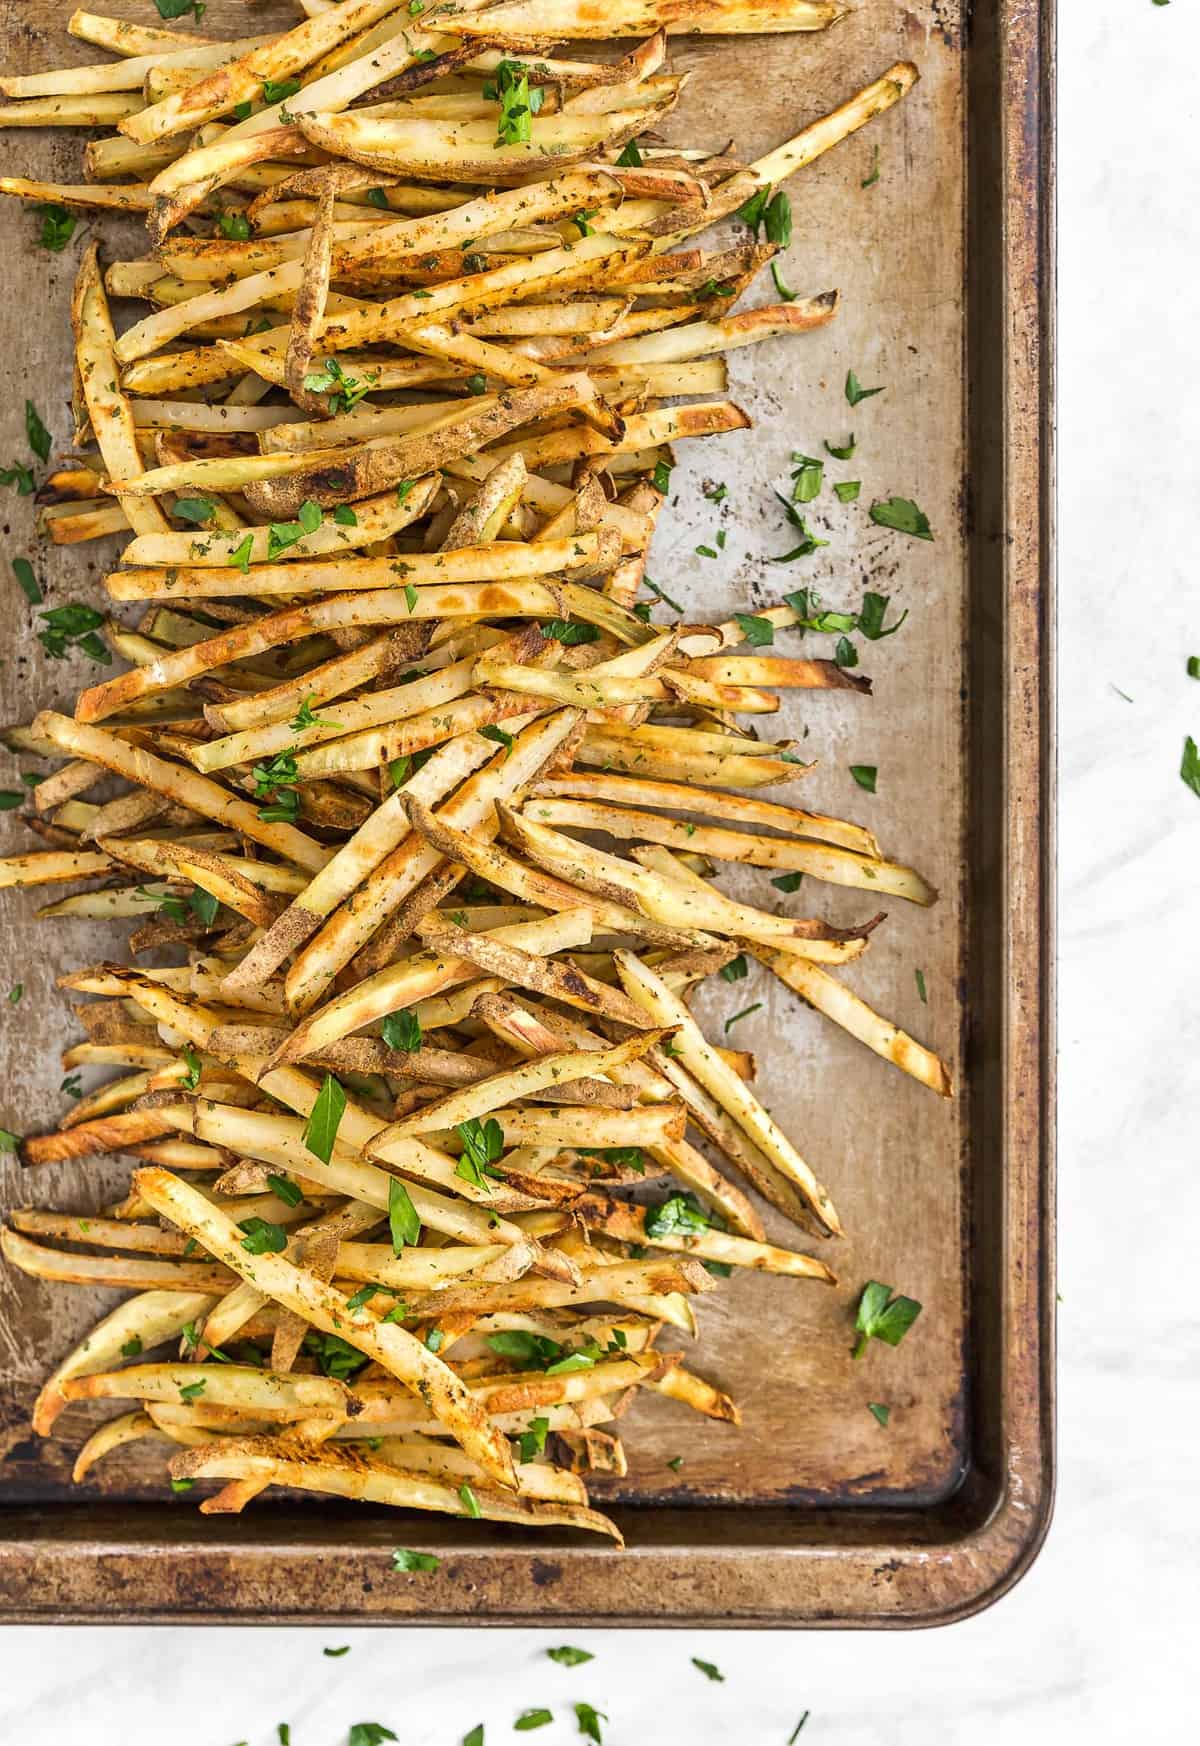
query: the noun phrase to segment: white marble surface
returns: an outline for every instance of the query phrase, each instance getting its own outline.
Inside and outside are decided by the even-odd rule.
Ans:
[[[1192,848],[1200,811],[1177,774],[1184,733],[1200,734],[1200,687],[1184,675],[1185,656],[1200,649],[1194,578],[1200,455],[1200,340],[1193,287],[1200,256],[1195,150],[1200,16],[1182,0],[1061,0],[1060,206],[1061,708],[1061,1435],[1058,1515],[1042,1557],[1018,1589],[982,1617],[936,1633],[872,1635],[571,1633],[597,1660],[573,1672],[545,1661],[546,1636],[536,1632],[432,1632],[10,1629],[0,1640],[0,1737],[77,1746],[272,1746],[278,1721],[289,1721],[295,1746],[342,1746],[355,1719],[384,1721],[406,1746],[453,1746],[479,1720],[494,1746],[523,1707],[547,1703],[564,1717],[534,1738],[546,1746],[578,1739],[567,1703],[582,1698],[608,1712],[610,1746],[702,1746],[727,1739],[783,1746],[803,1710],[812,1712],[801,1740],[848,1746],[1008,1746],[1014,1738],[1075,1744],[1143,1739],[1163,1746],[1197,1738],[1192,1619],[1198,1542],[1189,1482],[1200,1419],[1200,1347],[1191,1281],[1200,1198],[1193,1159],[1200,932]],[[690,1666],[692,1654],[719,1662],[727,1681],[713,1686]],[[343,1643],[352,1653],[326,1660],[321,1646]]]

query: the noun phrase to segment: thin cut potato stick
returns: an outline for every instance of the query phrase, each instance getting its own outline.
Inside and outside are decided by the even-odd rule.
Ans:
[[[335,589],[356,592],[384,588],[441,590],[431,595],[418,594],[408,617],[441,619],[451,609],[449,590],[491,579],[501,582],[581,571],[593,573],[611,548],[601,534],[594,533],[529,545],[504,540],[447,552],[409,554],[402,558],[346,558],[333,565],[324,558],[257,564],[249,572],[238,568],[170,566],[166,569],[120,570],[105,578],[109,594],[116,600],[173,597],[181,590],[191,599],[225,596],[322,593]],[[492,604],[486,591],[464,597],[459,612],[501,613],[503,604]]]
[[[938,895],[915,870],[879,858],[863,856],[842,847],[760,836],[715,825],[688,825],[642,809],[612,807],[592,800],[548,799],[528,802],[526,816],[551,826],[596,831],[614,838],[656,843],[685,852],[782,871],[801,872],[832,883],[857,887],[885,896],[897,896],[928,907]]]
[[[834,1235],[843,1235],[841,1224],[827,1191],[753,1094],[723,1062],[705,1038],[686,1007],[648,967],[629,953],[620,949],[614,954],[623,985],[657,1023],[679,1025],[674,1051],[699,1080],[746,1131],[778,1168],[795,1183],[813,1210]]]
[[[187,1324],[201,1320],[216,1301],[212,1295],[197,1292],[145,1291],[118,1305],[97,1323],[43,1384],[32,1414],[32,1424],[36,1434],[47,1437],[68,1401],[63,1386],[75,1378],[97,1371],[116,1361],[125,1346],[136,1343],[138,1350],[148,1351],[174,1337]]]
[[[485,1412],[441,1360],[398,1325],[380,1322],[365,1305],[352,1309],[340,1293],[276,1254],[246,1255],[236,1225],[188,1184],[162,1170],[151,1168],[134,1172],[133,1186],[145,1200],[265,1294],[327,1333],[350,1340],[399,1380],[416,1391],[459,1443],[499,1484],[511,1487],[515,1475],[507,1441],[493,1430]]]
[[[840,0],[735,0],[683,0],[679,5],[662,0],[613,0],[612,4],[597,4],[595,0],[502,0],[479,18],[450,16],[438,22],[447,32],[471,37],[496,35],[508,44],[526,37],[535,43],[573,39],[603,39],[615,36],[643,36],[658,30],[674,33],[736,34],[776,31],[814,31],[826,28],[841,16]]]
[[[898,1027],[876,1014],[869,1005],[826,971],[788,955],[752,948],[756,957],[774,971],[785,984],[809,1004],[832,1019],[877,1054],[946,1099],[954,1095],[953,1083],[947,1064]]]

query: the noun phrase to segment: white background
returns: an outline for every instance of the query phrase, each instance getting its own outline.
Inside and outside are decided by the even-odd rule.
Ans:
[[[531,1738],[547,1746],[578,1740],[569,1703],[584,1698],[609,1714],[605,1746],[706,1746],[719,1740],[783,1746],[802,1711],[812,1711],[800,1746],[971,1746],[1197,1739],[1193,1636],[1196,1590],[1195,1440],[1200,1430],[1200,1338],[1192,1284],[1199,1208],[1195,1156],[1200,930],[1193,849],[1200,806],[1177,777],[1184,734],[1200,735],[1200,685],[1185,676],[1185,656],[1200,652],[1195,553],[1200,527],[1200,340],[1195,284],[1200,255],[1196,136],[1200,17],[1187,0],[1060,0],[1060,633],[1061,749],[1060,1458],[1058,1513],[1045,1551],[1021,1586],[985,1615],[945,1630],[913,1634],[566,1633],[597,1656],[586,1668],[559,1669],[543,1653],[561,1634],[489,1631],[8,1630],[0,1640],[0,1732],[5,1740],[73,1746],[274,1746],[277,1722],[290,1722],[294,1746],[344,1746],[351,1721],[384,1721],[406,1746],[455,1746],[475,1722],[486,1721],[488,1746],[505,1740],[520,1709],[545,1703],[561,1718]],[[693,1654],[719,1663],[726,1683],[710,1684],[689,1664]],[[350,1654],[326,1660],[321,1646],[344,1643]]]

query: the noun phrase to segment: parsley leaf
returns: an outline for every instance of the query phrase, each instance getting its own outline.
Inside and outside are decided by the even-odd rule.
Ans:
[[[20,1137],[5,1129],[0,1128],[0,1154],[12,1154],[18,1151],[20,1143]]]
[[[464,1482],[458,1489],[458,1495],[468,1516],[473,1519],[482,1519],[482,1512],[475,1494],[470,1485]]]
[[[422,1227],[408,1190],[399,1178],[392,1177],[389,1182],[389,1199],[388,1214],[393,1253],[397,1256],[401,1255],[405,1246],[413,1246],[418,1242]]]
[[[290,1207],[298,1206],[303,1198],[303,1192],[299,1186],[289,1178],[272,1172],[267,1177],[268,1185],[277,1198]]]
[[[719,973],[723,980],[732,983],[745,978],[748,973],[748,967],[747,960],[744,954],[738,954],[736,957],[722,967]]]
[[[527,67],[521,61],[504,59],[497,64],[495,80],[484,84],[481,95],[487,100],[500,103],[496,147],[530,142],[532,133],[532,117],[542,107],[543,93],[540,87],[530,88]]]
[[[915,981],[918,994],[922,1004],[928,1004],[925,977],[922,969],[918,968],[915,971]]]
[[[763,1006],[763,1002],[757,1002],[740,1011],[724,1021],[723,1030],[727,1035],[731,1027],[745,1017],[751,1015]]]
[[[42,221],[38,240],[41,247],[51,252],[62,252],[73,236],[77,223],[76,216],[58,203],[46,203],[35,207],[34,212]]]
[[[396,1741],[399,1737],[391,1730],[378,1722],[363,1722],[354,1724],[350,1728],[348,1746],[381,1746],[384,1741]]]
[[[774,626],[771,620],[761,616],[735,613],[734,618],[746,642],[755,648],[774,644]]]
[[[576,1703],[574,1707],[580,1733],[601,1746],[602,1738],[600,1722],[609,1720],[606,1713],[598,1711],[588,1703]]]
[[[531,1731],[549,1724],[553,1721],[553,1715],[551,1711],[543,1707],[526,1710],[520,1714],[513,1724],[514,1731]]]
[[[858,1308],[855,1326],[859,1336],[852,1353],[853,1359],[861,1359],[871,1339],[877,1338],[894,1347],[899,1344],[924,1307],[916,1300],[903,1296],[893,1296],[893,1287],[870,1280],[863,1289]]]
[[[406,1053],[418,1050],[422,1044],[422,1028],[416,1012],[411,1009],[406,1009],[386,1015],[382,1022],[381,1031],[384,1042],[393,1050]]]
[[[699,1235],[711,1229],[711,1222],[695,1196],[687,1193],[678,1193],[672,1195],[659,1206],[647,1209],[644,1220],[644,1232],[652,1241],[667,1236]]]
[[[392,1562],[394,1571],[407,1573],[436,1571],[440,1565],[440,1558],[432,1554],[404,1548],[394,1548],[392,1552]]]
[[[211,500],[201,497],[188,498],[182,497],[177,499],[173,507],[172,513],[182,520],[199,525],[209,521],[215,512],[215,504]]]
[[[31,471],[20,462],[13,462],[9,468],[0,470],[0,483],[7,486],[16,485],[19,495],[30,495],[34,489],[34,479]]]
[[[848,371],[845,383],[845,395],[847,402],[854,407],[862,401],[885,391],[885,387],[863,388],[853,370]]]
[[[283,103],[301,89],[300,80],[290,78],[278,82],[264,79],[262,87],[262,96],[265,103],[271,105]]]
[[[560,1665],[571,1667],[581,1665],[594,1659],[594,1654],[574,1646],[565,1645],[548,1649],[547,1654],[550,1659]]]
[[[25,399],[25,422],[27,439],[34,454],[45,463],[49,458],[52,445],[52,437],[40,417],[36,408],[31,400]]]
[[[541,624],[540,628],[544,638],[557,641],[564,646],[572,646],[591,643],[599,639],[600,632],[596,625],[588,623],[576,623],[559,618],[555,618]]]
[[[890,1415],[890,1407],[880,1403],[868,1402],[868,1409],[881,1427],[887,1428]]]
[[[338,1080],[327,1071],[320,1091],[305,1125],[303,1140],[306,1149],[325,1163],[329,1164],[340,1123],[346,1107],[346,1094]]]
[[[251,234],[250,222],[245,212],[237,209],[230,209],[219,213],[217,220],[218,228],[223,236],[229,240],[238,241],[249,241]]]
[[[287,1245],[287,1235],[283,1227],[256,1216],[239,1222],[239,1229],[246,1233],[241,1242],[242,1248],[251,1255],[259,1255],[265,1253],[281,1253]]]
[[[838,501],[844,503],[856,501],[860,495],[861,487],[861,481],[845,481],[835,483],[833,488]]]
[[[801,885],[804,875],[800,872],[790,872],[772,879],[770,883],[777,889],[785,893],[794,893]]]
[[[517,1448],[520,1462],[525,1465],[534,1460],[537,1455],[544,1452],[549,1425],[549,1419],[539,1415],[531,1419],[526,1430],[518,1434],[514,1440]]]
[[[482,1124],[476,1117],[457,1125],[456,1131],[462,1141],[464,1150],[456,1165],[456,1175],[480,1188],[488,1187],[484,1173],[489,1165],[499,1158],[504,1148],[502,1127],[494,1117]]]
[[[193,14],[197,22],[201,19],[207,8],[204,0],[154,0],[160,18],[167,21],[179,19],[186,16],[189,12]]]
[[[692,1657],[692,1664],[699,1670],[711,1681],[724,1683],[724,1676],[716,1666],[712,1663],[696,1657]]]
[[[299,733],[310,727],[336,727],[337,724],[321,719],[313,713],[312,704],[315,694],[310,694],[303,698],[296,714],[291,720],[289,725],[293,733]]]
[[[190,1044],[184,1042],[182,1050],[183,1057],[187,1065],[187,1072],[181,1082],[184,1089],[191,1091],[196,1090],[200,1083],[202,1068],[200,1058]]]
[[[851,775],[859,787],[870,793],[876,793],[877,773],[877,767],[864,765],[849,765]]]
[[[512,751],[514,742],[513,736],[495,724],[488,724],[476,730],[480,737],[498,744],[504,748],[506,762]]]
[[[628,141],[615,161],[617,167],[642,167],[644,160],[638,147],[636,137]]]
[[[895,496],[872,504],[869,511],[870,519],[878,525],[908,534],[913,537],[931,541],[934,537],[928,520],[923,511],[911,500],[902,497]]]

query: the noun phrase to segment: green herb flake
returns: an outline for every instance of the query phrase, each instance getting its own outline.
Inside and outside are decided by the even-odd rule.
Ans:
[[[1194,656],[1190,656],[1187,660],[1186,667],[1187,675],[1195,679],[1200,679],[1200,657]]]
[[[421,1223],[407,1188],[398,1178],[392,1177],[389,1182],[388,1218],[393,1252],[396,1256],[401,1255],[405,1246],[413,1246],[418,1242],[421,1231]]]
[[[21,791],[13,790],[0,790],[0,811],[7,811],[16,809],[22,804],[25,797]]]
[[[244,211],[233,209],[219,213],[217,220],[218,228],[224,237],[233,241],[249,241],[251,234],[250,222]]]
[[[482,1512],[476,1496],[470,1485],[464,1482],[458,1489],[458,1495],[466,1513],[471,1519],[482,1519]]]
[[[513,1723],[514,1731],[520,1732],[531,1731],[549,1724],[553,1721],[553,1713],[547,1708],[534,1708],[522,1712]]]
[[[853,457],[856,451],[856,440],[853,432],[851,433],[845,444],[840,446],[832,445],[826,439],[823,445],[827,453],[832,457],[839,460],[847,460]]]
[[[358,518],[355,511],[347,504],[338,504],[332,512],[332,518],[335,524],[342,526],[358,526]]]
[[[644,160],[638,146],[636,136],[628,141],[615,161],[616,167],[642,167]]]
[[[519,1462],[526,1465],[544,1452],[549,1425],[549,1419],[539,1415],[531,1419],[526,1430],[518,1434],[514,1440],[517,1449]]]
[[[683,1456],[677,1456],[666,1461],[666,1466],[672,1471],[677,1473],[681,1470],[683,1463]]]
[[[925,977],[923,971],[919,968],[915,970],[915,979],[917,991],[922,1004],[928,1004]]]
[[[861,181],[860,187],[865,190],[876,184],[880,178],[880,145],[874,144],[871,167],[867,177]]]
[[[288,1177],[272,1173],[267,1176],[268,1186],[278,1199],[288,1206],[293,1208],[301,1203],[304,1194],[299,1186]]]
[[[184,1089],[191,1091],[196,1090],[200,1084],[202,1065],[199,1056],[189,1043],[183,1043],[182,1054],[188,1069],[181,1082]]]
[[[73,237],[77,223],[75,215],[57,203],[45,203],[36,206],[33,210],[42,222],[38,239],[39,246],[51,252],[61,253]]]
[[[770,619],[762,616],[739,613],[735,613],[734,618],[744,640],[752,647],[770,646],[774,643],[775,627]]]
[[[761,1009],[764,1003],[756,1002],[725,1020],[723,1027],[724,1034],[728,1034],[729,1030],[742,1019]]]
[[[701,1235],[711,1229],[711,1222],[696,1197],[688,1192],[673,1194],[659,1206],[646,1208],[643,1224],[645,1235],[652,1241],[671,1236]]]
[[[398,1052],[411,1053],[421,1048],[423,1034],[419,1018],[414,1010],[407,1009],[384,1016],[381,1027],[381,1034],[388,1047]]]
[[[576,623],[556,617],[541,624],[540,628],[544,638],[556,641],[565,646],[573,646],[591,643],[599,639],[600,631],[596,625],[588,623]]]
[[[245,1234],[241,1241],[241,1247],[252,1256],[267,1253],[281,1253],[287,1246],[287,1234],[283,1227],[256,1216],[239,1222],[239,1227]]]
[[[654,466],[652,480],[655,487],[661,494],[665,495],[669,492],[670,486],[671,465],[663,460],[659,460]]]
[[[504,747],[504,761],[506,762],[512,751],[514,742],[513,736],[495,724],[488,724],[476,730],[480,737]]]
[[[810,1712],[806,1710],[799,1719],[787,1743],[787,1746],[794,1746],[801,1732],[804,1728],[810,1716]]]
[[[484,1746],[484,1725],[481,1723],[476,1725],[463,1737],[462,1746]]]
[[[202,1378],[196,1382],[179,1386],[179,1393],[181,1401],[189,1403],[197,1398],[203,1393],[207,1380]]]
[[[872,504],[869,511],[870,519],[878,525],[924,540],[932,541],[934,537],[928,520],[923,511],[911,500],[901,497],[894,496]]]
[[[793,484],[792,503],[806,503],[812,501],[819,495],[823,482],[824,464],[821,459],[796,452],[792,456],[792,460],[797,464],[792,474]]]
[[[134,1335],[120,1347],[121,1355],[128,1358],[132,1358],[141,1355],[144,1349],[140,1336]]]
[[[307,1150],[327,1165],[330,1161],[339,1126],[346,1107],[346,1095],[341,1083],[328,1071],[303,1131],[303,1142]]]
[[[300,80],[292,78],[281,81],[263,80],[262,96],[265,103],[271,106],[282,103],[301,90]]]
[[[872,397],[885,391],[885,387],[863,388],[852,368],[847,373],[845,384],[845,398],[850,406],[856,406],[862,401]]]
[[[545,1652],[551,1660],[562,1666],[572,1667],[584,1664],[595,1658],[593,1653],[571,1645],[564,1645],[549,1649]]]
[[[858,653],[853,643],[844,635],[839,638],[835,648],[834,659],[836,665],[840,668],[852,668],[858,665]]]
[[[1192,736],[1187,736],[1185,742],[1180,774],[1182,779],[1192,791],[1200,795],[1200,753]]]
[[[33,402],[26,398],[25,405],[25,425],[27,438],[30,448],[37,457],[44,462],[48,461],[52,445],[52,437],[43,422]]]
[[[42,604],[44,597],[30,561],[24,557],[19,557],[12,560],[12,570],[20,587],[30,604]]]
[[[20,496],[30,496],[36,487],[31,470],[19,462],[14,461],[8,468],[0,469],[0,484],[7,486],[15,486]]]
[[[200,497],[186,498],[182,497],[175,500],[172,512],[178,518],[197,525],[201,525],[210,520],[214,514],[216,506],[212,500]]]
[[[861,481],[843,481],[834,483],[834,492],[839,502],[846,503],[856,501],[860,495],[861,487]]]
[[[378,1722],[353,1723],[349,1731],[348,1746],[382,1746],[382,1742],[398,1740],[398,1736],[389,1728]]]
[[[714,1682],[723,1683],[725,1677],[720,1671],[715,1664],[696,1657],[691,1657],[692,1664],[710,1680]]]
[[[576,1703],[574,1707],[580,1733],[600,1746],[602,1742],[600,1722],[609,1720],[606,1713],[598,1711],[588,1703]]]
[[[859,787],[870,793],[876,793],[877,775],[877,767],[864,765],[849,765],[850,774]]]
[[[194,1488],[196,1481],[190,1478],[173,1478],[170,1482],[170,1486],[172,1493],[179,1494],[187,1493]]]
[[[739,953],[736,957],[722,967],[719,973],[722,979],[730,983],[744,979],[748,973],[748,965],[745,955]]]
[[[858,1307],[855,1325],[859,1338],[851,1354],[856,1361],[863,1356],[871,1339],[877,1338],[894,1347],[899,1344],[924,1307],[918,1301],[901,1295],[893,1296],[893,1287],[870,1280],[863,1290]]]
[[[868,1409],[879,1425],[885,1429],[888,1425],[890,1414],[890,1407],[884,1404],[872,1402],[867,1402]]]
[[[392,1552],[392,1566],[395,1571],[404,1573],[427,1572],[436,1571],[440,1565],[440,1558],[433,1554],[404,1548],[394,1548]]]
[[[790,872],[774,878],[770,881],[773,887],[787,894],[791,894],[800,888],[804,875],[800,872]]]
[[[230,553],[230,564],[242,571],[243,574],[248,574],[254,547],[253,534],[247,534],[237,548]]]

